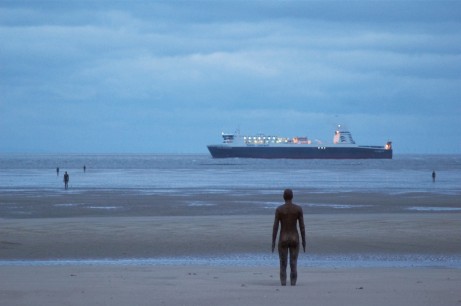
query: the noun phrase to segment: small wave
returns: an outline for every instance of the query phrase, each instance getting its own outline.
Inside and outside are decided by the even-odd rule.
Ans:
[[[192,201],[194,202],[190,202],[187,206],[191,207],[195,207],[210,206],[214,206],[217,204],[204,202],[196,201]]]
[[[414,206],[416,207],[411,207],[407,208],[407,210],[420,211],[439,211],[443,212],[450,211],[461,211],[461,208],[451,207],[420,207]]]
[[[338,209],[348,209],[357,208],[368,207],[371,205],[361,205],[343,204],[319,204],[313,203],[315,204],[307,204],[304,206],[313,207],[322,207]]]
[[[55,204],[52,206],[59,207],[75,207],[80,205],[82,204],[72,203],[64,203],[60,204]]]

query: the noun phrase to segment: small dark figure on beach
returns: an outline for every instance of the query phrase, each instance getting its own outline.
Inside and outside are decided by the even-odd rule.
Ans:
[[[436,173],[434,170],[432,173],[432,179],[434,183],[436,178]]]
[[[67,170],[64,175],[64,179],[65,189],[68,189],[69,175],[67,172]]]
[[[57,176],[59,176],[59,167],[57,167],[56,170]]]
[[[86,165],[84,165],[83,168],[84,174],[86,171]]]
[[[278,248],[280,263],[280,280],[282,286],[286,286],[287,276],[286,272],[287,268],[288,255],[289,255],[290,265],[290,277],[291,285],[295,287],[297,280],[297,260],[300,247],[299,234],[297,228],[297,223],[299,223],[299,227],[301,234],[301,240],[304,252],[305,252],[306,246],[305,227],[303,217],[303,211],[301,207],[292,202],[293,194],[292,189],[286,189],[284,192],[283,197],[286,203],[276,208],[275,217],[273,226],[272,245],[272,252],[274,252],[276,240],[280,223],[281,227],[278,244]]]

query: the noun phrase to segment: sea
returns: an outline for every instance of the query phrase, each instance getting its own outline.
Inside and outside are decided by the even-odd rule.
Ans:
[[[291,188],[295,191],[301,189],[317,194],[346,193],[378,193],[391,195],[408,194],[417,194],[422,197],[436,195],[460,198],[459,205],[448,207],[434,205],[418,209],[427,212],[461,212],[461,155],[396,155],[390,160],[298,160],[280,159],[276,160],[254,159],[214,159],[206,154],[0,154],[0,195],[30,193],[63,194],[63,172],[70,174],[69,192],[76,193],[98,190],[128,190],[133,193],[146,194],[156,194],[182,192],[186,190],[213,194],[238,190],[239,192],[277,194],[279,199],[284,188]],[[440,257],[412,255],[408,258],[374,255],[364,258],[360,255],[354,258],[338,256],[328,258],[311,256],[301,262],[300,266],[393,266],[437,266],[461,268],[461,256]],[[130,265],[166,265],[170,264],[231,265],[235,264],[262,265],[277,265],[277,258],[269,255],[242,254],[238,257],[200,258],[163,258],[149,259],[103,260],[103,264]],[[19,261],[0,261],[0,265],[38,265],[101,264],[101,260]],[[434,170],[436,174],[435,182],[431,177]],[[348,205],[339,208],[348,210]]]
[[[197,189],[215,191],[230,189],[275,190],[280,192],[280,188],[305,189],[318,193],[351,192],[374,192],[394,194],[405,193],[429,193],[449,195],[461,195],[461,155],[397,155],[390,160],[299,160],[279,159],[275,160],[255,159],[214,159],[206,154],[171,154],[167,155],[155,154],[0,154],[0,192],[36,190],[61,192],[63,187],[62,176],[66,170],[70,176],[69,186],[71,190],[78,191],[100,189],[129,189],[133,191]],[[434,183],[432,179],[433,170],[437,175]]]

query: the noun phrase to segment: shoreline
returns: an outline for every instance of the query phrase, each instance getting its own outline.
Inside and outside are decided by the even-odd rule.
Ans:
[[[178,257],[141,258],[95,259],[22,259],[0,260],[0,267],[63,267],[67,266],[72,267],[98,266],[105,267],[124,267],[128,268],[148,266],[151,267],[173,267],[177,266],[186,267],[231,268],[231,267],[254,268],[260,268],[277,267],[279,263],[278,255],[244,254],[229,257],[223,256],[209,257],[205,256],[199,257]],[[423,254],[411,254],[399,256],[394,256],[367,254],[356,254],[347,256],[308,256],[298,260],[298,268],[323,269],[420,269],[429,268],[438,269],[461,270],[461,255],[445,256],[439,256]]]

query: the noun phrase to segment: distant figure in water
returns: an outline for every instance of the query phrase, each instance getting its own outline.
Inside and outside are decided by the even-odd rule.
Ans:
[[[297,281],[297,260],[300,247],[299,234],[297,228],[297,223],[299,223],[299,227],[301,234],[302,244],[304,252],[306,248],[305,227],[303,217],[303,211],[301,207],[292,202],[293,194],[292,189],[285,189],[283,195],[285,202],[286,203],[276,208],[275,217],[273,226],[272,245],[272,252],[274,252],[276,239],[278,233],[279,223],[281,226],[278,248],[280,263],[280,280],[282,286],[286,286],[287,276],[286,272],[287,268],[288,255],[289,253],[290,267],[291,272],[290,275],[291,286],[295,286]]]
[[[59,167],[57,167],[56,170],[57,176],[59,176]]]
[[[434,183],[436,178],[436,173],[434,169],[432,173],[432,179]]]
[[[84,165],[83,168],[84,174],[86,171],[86,165]]]
[[[68,189],[69,176],[67,172],[68,171],[65,171],[64,178],[65,189]]]

